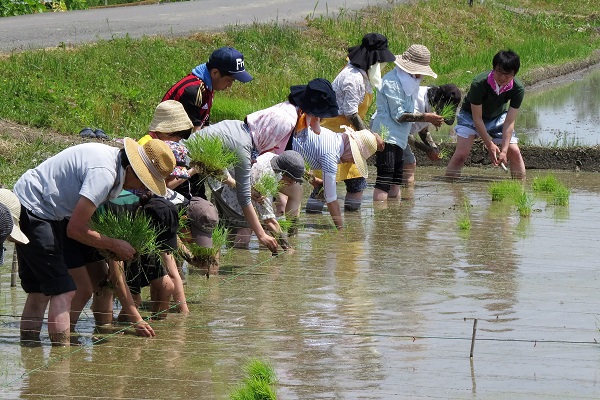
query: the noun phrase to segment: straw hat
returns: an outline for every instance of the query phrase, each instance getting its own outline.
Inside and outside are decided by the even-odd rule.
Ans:
[[[2,204],[7,208],[8,208],[12,217],[13,225],[12,230],[9,236],[13,240],[21,244],[25,244],[29,243],[29,239],[24,235],[19,226],[19,222],[21,210],[21,205],[19,200],[15,194],[11,191],[7,189],[2,188],[0,191],[0,204]]]
[[[159,103],[155,110],[153,118],[148,129],[149,131],[153,132],[170,133],[187,130],[193,128],[193,124],[186,112],[183,106],[180,102],[173,100],[166,100],[166,101]]]
[[[365,130],[355,131],[348,130],[347,132],[351,149],[355,164],[359,172],[364,178],[368,177],[367,159],[377,151],[377,141],[375,136],[371,131],[364,129]]]
[[[417,44],[413,44],[401,55],[396,56],[395,64],[407,73],[417,75],[426,75],[437,79],[437,75],[430,67],[430,52],[426,46]]]
[[[163,141],[156,139],[151,139],[143,145],[139,145],[135,140],[126,137],[124,140],[124,147],[129,161],[135,173],[140,180],[149,190],[158,195],[165,196],[166,192],[165,178],[171,174],[176,164],[173,153],[168,145]]]

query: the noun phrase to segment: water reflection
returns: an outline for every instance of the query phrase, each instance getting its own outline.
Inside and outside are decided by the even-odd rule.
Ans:
[[[600,67],[596,67],[583,76],[577,76],[566,82],[549,85],[541,89],[535,89],[527,92],[518,117],[515,130],[521,140],[531,144],[549,146],[595,145],[600,144]]]
[[[278,394],[280,399],[507,398],[597,398],[597,378],[600,355],[592,338],[600,339],[597,326],[598,265],[596,228],[600,222],[600,174],[568,172],[558,177],[572,189],[571,205],[560,210],[540,199],[535,207],[540,209],[527,219],[520,218],[515,209],[491,201],[486,182],[470,179],[455,185],[434,179],[444,171],[422,168],[412,199],[374,208],[367,201],[360,213],[346,214],[348,228],[341,232],[314,227],[330,223],[327,216],[301,215],[307,226],[294,241],[297,253],[270,259],[268,252],[233,250],[222,260],[221,273],[208,279],[198,275],[189,275],[186,289],[192,313],[186,318],[172,313],[164,321],[152,322],[158,337],[148,340],[131,335],[104,335],[105,340],[92,346],[51,349],[44,334],[42,348],[21,348],[18,344],[18,317],[3,316],[0,320],[0,399],[62,398],[159,399],[168,398],[225,399],[244,376],[243,367],[250,357],[272,363],[279,379]],[[1,280],[0,310],[18,315],[25,297],[20,289],[10,290],[6,279]],[[462,238],[456,221],[465,199],[469,199],[472,230]],[[473,363],[468,359],[474,317],[479,319]],[[80,334],[92,342],[91,314],[84,316]],[[6,277],[6,266],[0,270],[0,276]],[[476,172],[489,178],[484,169]]]

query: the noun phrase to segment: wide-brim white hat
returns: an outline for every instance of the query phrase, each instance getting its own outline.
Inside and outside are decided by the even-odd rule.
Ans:
[[[407,73],[415,75],[426,75],[437,79],[437,74],[431,69],[430,64],[431,55],[429,50],[426,46],[418,44],[413,44],[401,55],[396,56],[395,64]]]
[[[11,232],[9,236],[12,240],[21,244],[25,244],[29,243],[29,239],[25,235],[20,229],[19,223],[21,210],[21,205],[19,200],[15,194],[11,191],[7,189],[1,188],[0,191],[0,203],[6,206],[9,210],[12,217],[13,223],[13,227]]]
[[[368,170],[367,159],[377,151],[377,141],[375,135],[367,129],[357,131],[347,130],[346,132],[349,137],[349,141],[355,165],[362,177],[367,178],[368,176]]]

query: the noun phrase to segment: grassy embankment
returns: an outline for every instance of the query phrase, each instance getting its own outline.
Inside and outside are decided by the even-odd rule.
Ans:
[[[512,48],[522,56],[521,78],[528,84],[547,77],[548,67],[598,60],[600,44],[600,2],[593,0],[570,1],[544,0],[507,0],[506,5],[525,8],[526,12],[509,11],[499,4],[487,1],[470,7],[466,1],[432,0],[427,2],[381,8],[369,8],[358,12],[341,10],[337,16],[310,18],[295,26],[274,23],[227,27],[222,33],[199,33],[193,37],[172,39],[148,38],[142,40],[118,39],[72,48],[59,48],[10,54],[0,59],[2,74],[0,81],[0,118],[41,129],[46,133],[33,139],[15,141],[10,132],[0,130],[0,182],[10,188],[21,173],[67,145],[66,141],[54,141],[55,132],[75,138],[80,129],[87,126],[103,128],[111,137],[140,137],[145,133],[155,107],[169,86],[199,63],[206,61],[212,50],[223,45],[231,45],[245,53],[247,68],[256,78],[247,84],[236,83],[230,91],[217,93],[211,120],[242,119],[247,113],[284,101],[291,85],[302,84],[316,77],[332,79],[343,66],[347,47],[359,43],[364,33],[375,31],[387,35],[392,52],[401,53],[412,43],[426,44],[432,52],[432,66],[439,76],[435,84],[453,82],[465,90],[474,74],[490,67],[492,55],[501,48]]]

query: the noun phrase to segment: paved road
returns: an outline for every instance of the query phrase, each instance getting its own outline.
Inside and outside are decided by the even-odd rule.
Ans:
[[[0,18],[0,52],[57,46],[61,43],[70,44],[78,44],[116,37],[123,37],[127,34],[136,38],[154,35],[179,36],[202,30],[218,30],[229,24],[249,24],[253,22],[286,21],[297,21],[314,12],[316,15],[336,13],[341,9],[357,9],[380,3],[387,4],[386,0],[330,0],[326,2],[317,0],[269,0],[248,2],[247,0],[196,0],[183,2],[63,12]]]

